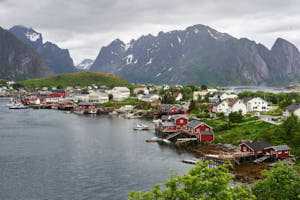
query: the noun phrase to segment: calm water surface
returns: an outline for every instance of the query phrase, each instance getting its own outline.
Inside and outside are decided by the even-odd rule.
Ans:
[[[111,200],[128,198],[128,193],[132,190],[149,190],[157,183],[164,183],[171,175],[170,168],[183,173],[187,172],[190,166],[179,162],[183,159],[191,158],[193,156],[185,152],[179,152],[168,146],[163,146],[156,143],[146,143],[145,140],[154,136],[151,121],[142,122],[151,125],[152,131],[133,131],[134,125],[142,120],[129,120],[106,116],[80,116],[52,110],[9,110],[6,106],[8,99],[0,99],[0,199],[7,200],[14,199],[19,200],[70,199],[74,200],[89,199],[103,199]]]

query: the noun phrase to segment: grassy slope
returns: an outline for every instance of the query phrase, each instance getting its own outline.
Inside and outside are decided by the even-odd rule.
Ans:
[[[92,84],[102,85],[113,86],[126,86],[130,88],[131,84],[124,80],[114,75],[105,73],[95,72],[78,72],[80,73],[62,74],[47,78],[35,79],[17,82],[20,84],[24,85],[25,88],[31,88],[48,86],[52,87],[55,86],[59,86],[59,85],[64,87],[69,86],[74,86],[78,85],[83,86],[88,86]]]

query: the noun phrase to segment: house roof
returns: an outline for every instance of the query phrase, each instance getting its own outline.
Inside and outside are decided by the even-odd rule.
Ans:
[[[294,112],[292,111],[296,110],[300,108],[300,104],[298,102],[297,104],[293,104],[289,106],[286,108],[289,112]]]
[[[161,122],[162,126],[167,127],[172,127],[176,125],[172,122]]]
[[[82,106],[88,106],[95,105],[93,103],[89,102],[81,102],[77,105]]]
[[[244,144],[248,146],[248,147],[254,151],[261,151],[265,149],[266,148],[270,147],[271,145],[264,141],[258,141],[254,142],[246,142],[241,144],[241,145]]]
[[[200,125],[205,124],[202,122],[197,120],[193,120],[187,124],[187,127],[195,128],[199,126]]]
[[[173,95],[174,97],[178,97],[180,93],[181,92],[174,92]]]
[[[169,120],[173,117],[170,115],[162,115],[161,118],[161,120]]]
[[[239,101],[239,99],[237,98],[235,98],[231,100],[228,105],[231,106],[233,106],[235,103]]]
[[[273,146],[265,148],[266,149],[268,149],[272,148],[276,151],[280,151],[291,150],[291,148],[287,145],[279,145],[277,146]]]
[[[183,118],[187,119],[189,118],[185,115],[174,115],[173,114],[172,119],[177,120],[175,119]]]

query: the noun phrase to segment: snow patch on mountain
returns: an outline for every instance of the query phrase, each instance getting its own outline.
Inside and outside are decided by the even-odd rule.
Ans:
[[[93,60],[89,59],[84,59],[81,63],[76,66],[76,68],[84,70],[89,70],[92,65],[94,62]]]
[[[181,38],[178,36],[177,35],[178,42],[181,43]]]
[[[158,73],[155,77],[159,77],[161,74],[162,73]]]
[[[33,42],[37,41],[40,37],[40,34],[33,32],[26,32],[25,35],[29,40]]]
[[[126,65],[132,64],[133,56],[132,54],[128,54],[130,55],[126,56]]]
[[[148,59],[150,60],[144,65],[148,65],[152,64],[152,58]]]

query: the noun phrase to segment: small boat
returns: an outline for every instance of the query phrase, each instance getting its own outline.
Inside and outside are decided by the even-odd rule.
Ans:
[[[117,115],[118,113],[118,112],[114,110],[115,111],[113,111],[108,114],[113,115]]]
[[[88,114],[97,114],[97,110],[88,110]]]
[[[149,127],[148,126],[141,123],[135,125],[137,126],[133,129],[136,130],[149,130]]]
[[[14,104],[10,106],[9,105],[9,109],[26,109],[30,107],[24,105],[20,103],[16,103]]]
[[[126,114],[124,118],[127,119],[133,119],[137,118],[133,113],[129,113],[127,114]]]

